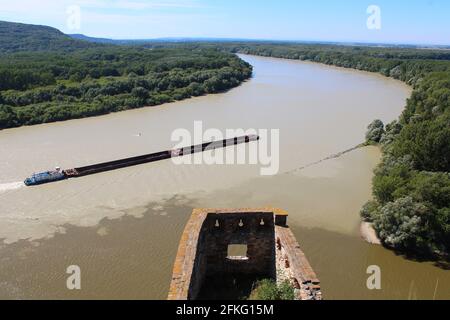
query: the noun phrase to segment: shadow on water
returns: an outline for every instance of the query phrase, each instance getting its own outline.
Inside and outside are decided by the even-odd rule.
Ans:
[[[365,242],[357,236],[351,236],[316,228],[307,228],[291,225],[290,227],[320,280],[325,300],[343,299],[446,299],[450,297],[447,289],[450,287],[450,275],[447,270],[438,267],[432,262],[422,262],[406,259],[392,251],[378,245],[372,245]],[[378,266],[381,271],[381,290],[370,290],[366,284],[371,274],[367,272],[369,266]]]
[[[177,196],[162,202],[150,203],[142,215],[137,217],[127,214],[117,219],[104,219],[95,227],[64,226],[64,233],[57,233],[51,238],[32,241],[22,240],[12,244],[0,244],[0,299],[166,299],[171,279],[173,265],[182,232],[191,214],[193,207],[189,200]],[[81,290],[68,290],[66,286],[67,274],[67,266],[78,265],[81,270]]]
[[[194,207],[199,207],[195,201],[182,197],[173,197],[161,202],[150,203],[140,217],[129,215],[116,219],[103,219],[96,227],[65,226],[65,233],[58,233],[52,238],[33,241],[24,240],[11,244],[0,244],[0,299],[167,299],[173,265],[182,233]],[[304,228],[291,221],[290,227],[320,280],[325,299],[406,299],[410,298],[427,299],[449,299],[450,275],[446,270],[435,267],[430,263],[407,260],[380,246],[367,244],[356,236],[351,236],[318,228]],[[241,298],[248,295],[256,278],[229,277],[228,279],[212,278],[202,295],[205,299],[229,298],[217,295],[215,288],[224,287],[219,293],[228,292],[230,299]],[[66,286],[67,275],[66,270],[69,265],[80,265],[82,291],[69,291]],[[378,265],[382,272],[382,289],[372,291],[367,288],[367,266]]]
[[[446,256],[441,256],[433,254],[427,253],[421,254],[405,252],[397,250],[387,246],[384,248],[393,252],[396,256],[412,261],[420,263],[428,263],[432,264],[436,267],[445,270],[450,270],[450,257]]]

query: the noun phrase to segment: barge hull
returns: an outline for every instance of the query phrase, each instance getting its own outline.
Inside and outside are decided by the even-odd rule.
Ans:
[[[155,162],[188,155],[212,150],[251,142],[259,140],[259,136],[253,135],[228,139],[220,141],[216,141],[192,146],[174,150],[171,150],[155,153],[134,157],[118,160],[97,164],[65,170],[63,171],[67,178],[72,178],[85,176],[95,174],[138,165]]]

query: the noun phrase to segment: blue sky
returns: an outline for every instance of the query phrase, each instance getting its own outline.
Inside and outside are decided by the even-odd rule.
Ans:
[[[265,0],[68,0],[0,0],[0,20],[49,25],[57,28],[66,33],[81,33],[91,36],[121,39],[135,39],[169,37],[202,37],[292,40],[343,41],[426,44],[441,44],[450,45],[450,1],[446,0]],[[366,23],[369,16],[366,9],[371,5],[379,6],[381,15],[381,29],[369,30]],[[80,23],[78,28],[69,12],[73,5],[80,7]]]

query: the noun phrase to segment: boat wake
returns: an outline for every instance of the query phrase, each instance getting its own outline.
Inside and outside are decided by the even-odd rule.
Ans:
[[[320,160],[306,165],[302,167],[297,168],[286,173],[288,174],[298,172],[303,170],[330,160],[337,159],[343,156],[344,155],[356,150],[362,147],[364,145],[360,144],[350,149],[340,152],[336,154],[331,155],[325,158]]]
[[[13,182],[9,183],[0,183],[0,194],[10,191],[19,189],[25,186],[26,185],[22,182]]]

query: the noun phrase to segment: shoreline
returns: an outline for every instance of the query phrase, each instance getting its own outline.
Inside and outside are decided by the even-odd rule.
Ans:
[[[252,74],[247,78],[243,80],[237,85],[220,91],[196,95],[179,100],[170,101],[152,105],[144,105],[140,107],[127,109],[118,111],[113,111],[94,115],[77,117],[61,120],[39,123],[29,125],[28,124],[0,129],[0,132],[9,132],[20,129],[27,128],[31,128],[48,125],[63,124],[72,121],[82,121],[88,119],[92,119],[109,116],[126,112],[139,111],[143,109],[153,108],[196,99],[216,95],[225,94],[232,90],[240,87],[254,78],[254,70],[252,70]],[[244,53],[236,52],[235,55],[241,60],[245,61],[241,56],[247,56],[287,61],[292,62],[296,62],[314,65],[318,65],[332,69],[363,74],[378,77],[387,80],[395,81],[400,83],[410,91],[408,99],[412,96],[413,87],[401,80],[391,77],[383,75],[378,72],[367,71],[349,67],[344,67],[326,63],[308,60],[294,59],[271,56],[265,56],[252,53]],[[353,151],[353,149],[345,151]],[[321,159],[323,161],[329,159]],[[252,69],[255,66],[251,65]]]
[[[309,60],[293,59],[281,57],[260,55],[253,53],[242,53],[238,52],[234,54],[238,55],[238,57],[242,59],[241,56],[250,56],[271,59],[276,59],[288,61],[293,62],[297,62],[314,65],[319,65],[333,69],[350,72],[355,72],[364,75],[369,75],[377,77],[386,80],[390,80],[401,83],[404,86],[410,91],[408,98],[411,98],[412,93],[414,89],[413,86],[399,79],[393,78],[394,77],[384,75],[379,72],[363,70],[350,67],[338,66],[339,65],[329,64],[322,62]]]
[[[361,221],[360,228],[360,235],[364,241],[365,241],[370,244],[377,245],[382,245],[381,241],[378,237],[371,223],[363,221]]]

